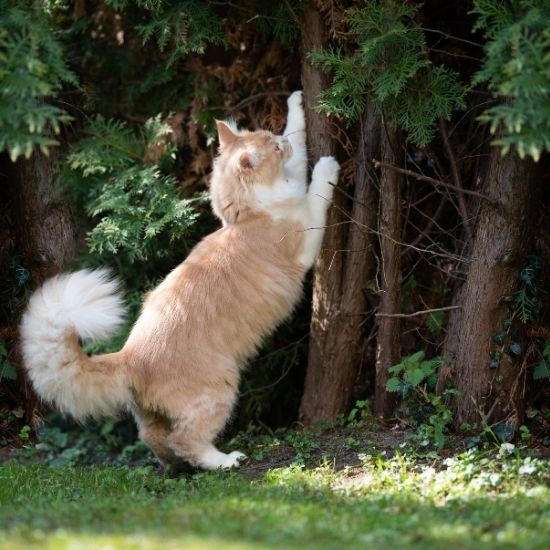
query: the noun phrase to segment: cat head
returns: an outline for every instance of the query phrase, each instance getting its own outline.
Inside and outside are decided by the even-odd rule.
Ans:
[[[210,194],[214,213],[226,223],[235,223],[244,220],[252,214],[261,210],[254,191],[255,186],[272,186],[284,176],[284,164],[292,155],[292,148],[287,139],[265,130],[252,131],[238,130],[234,124],[229,122],[217,121],[219,144],[219,154],[214,164]]]

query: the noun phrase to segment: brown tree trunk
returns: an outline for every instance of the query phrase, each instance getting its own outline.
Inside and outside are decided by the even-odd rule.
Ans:
[[[6,169],[7,199],[13,226],[15,244],[14,248],[22,255],[21,264],[31,273],[30,287],[35,288],[46,278],[60,271],[73,258],[75,241],[72,221],[68,210],[62,199],[57,181],[59,165],[57,151],[52,149],[48,157],[36,151],[29,159],[20,159],[13,164],[7,160]],[[36,398],[24,376],[23,370],[18,368],[18,388],[15,392],[20,403],[24,408],[27,423],[32,423],[37,403]],[[10,357],[16,364],[20,364],[20,359],[17,349],[17,328],[18,319],[15,313],[3,311],[1,316],[5,321],[4,331],[14,335],[7,342],[11,350]]]
[[[504,348],[493,341],[493,337],[502,330],[502,321],[510,318],[509,297],[516,291],[519,271],[525,264],[525,257],[532,239],[533,221],[539,197],[538,186],[533,177],[534,165],[531,161],[521,161],[515,153],[502,157],[496,147],[492,152],[485,173],[483,191],[491,200],[481,204],[472,249],[467,278],[464,286],[457,291],[454,303],[462,308],[452,312],[443,352],[445,364],[452,369],[456,385],[463,397],[456,404],[456,424],[484,422],[493,423],[508,419],[515,428],[520,423],[523,412],[521,360],[514,360]],[[497,368],[490,368],[492,352],[503,352]]]
[[[340,222],[349,220],[340,212],[345,203],[343,193],[335,192],[334,205],[329,211],[322,252],[315,266],[308,363],[304,392],[300,407],[300,419],[306,426],[321,420],[331,419],[347,410],[361,361],[362,341],[362,326],[366,304],[364,289],[374,262],[370,262],[373,235],[365,229],[375,225],[376,212],[372,206],[376,204],[370,159],[376,154],[379,131],[379,117],[368,111],[363,117],[356,169],[354,202],[351,216],[356,223],[351,223],[348,232]],[[321,156],[334,153],[334,141],[330,138],[330,119],[313,111],[320,92],[326,85],[325,78],[317,67],[313,67],[307,59],[306,52],[323,46],[326,33],[321,14],[309,4],[304,14],[303,57],[302,75],[307,123],[307,139],[312,162]]]
[[[389,375],[388,369],[400,361],[400,318],[390,316],[400,312],[401,307],[401,260],[400,256],[401,224],[401,203],[400,183],[401,177],[397,171],[382,167],[380,177],[379,226],[381,259],[380,272],[380,284],[381,296],[378,311],[378,320],[374,411],[377,416],[388,417],[392,413],[396,398],[395,394],[388,393],[385,388]],[[401,167],[403,162],[403,154],[399,133],[387,122],[382,130],[381,147],[381,160],[383,165]]]
[[[16,162],[11,171],[11,177],[8,183],[10,191],[13,215],[16,221],[17,249],[23,254],[25,267],[30,270],[33,277],[33,286],[37,286],[47,277],[60,271],[74,256],[75,236],[69,211],[63,201],[57,181],[59,169],[57,151],[51,150],[48,157],[36,151],[29,159],[21,159]]]

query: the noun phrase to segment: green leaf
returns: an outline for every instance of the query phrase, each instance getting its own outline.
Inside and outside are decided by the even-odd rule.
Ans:
[[[546,379],[550,379],[550,364],[542,359],[536,366],[533,371],[533,379],[536,380]]]
[[[515,341],[510,344],[509,348],[509,352],[517,357],[521,356],[522,352],[522,348],[520,343]]]
[[[17,379],[17,374],[15,366],[11,363],[6,361],[0,367],[0,380],[4,379],[15,380]]]
[[[425,350],[421,350],[405,358],[403,362],[407,368],[416,365],[418,365],[425,357]]]
[[[426,377],[426,375],[422,368],[416,367],[409,370],[405,373],[404,379],[408,382],[415,387],[419,385]]]
[[[495,351],[490,354],[490,357],[489,368],[494,369],[498,368],[500,361],[502,355],[501,352]]]
[[[440,311],[441,312],[436,312],[432,313],[426,318],[425,322],[426,326],[432,335],[433,334],[435,336],[440,334],[443,327],[444,320],[444,316],[445,316],[444,312]]]
[[[386,384],[386,391],[391,392],[395,392],[400,391],[401,386],[401,382],[398,378],[394,377],[393,377],[389,379],[388,380]]]
[[[502,329],[505,331],[511,327],[512,323],[512,319],[502,319],[501,322]]]

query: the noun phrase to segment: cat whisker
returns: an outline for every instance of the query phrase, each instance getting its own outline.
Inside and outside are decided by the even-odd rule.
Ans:
[[[302,132],[305,132],[305,130],[298,130],[284,134],[283,135],[282,137],[287,137],[294,134]]]

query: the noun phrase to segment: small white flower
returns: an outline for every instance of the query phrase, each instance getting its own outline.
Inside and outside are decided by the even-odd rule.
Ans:
[[[498,485],[501,479],[501,476],[498,474],[494,473],[489,476],[489,481],[492,486],[494,486]]]
[[[499,450],[499,453],[498,453],[500,457],[512,454],[513,453],[515,449],[515,445],[510,443],[502,443]]]
[[[536,467],[536,463],[532,462],[530,458],[527,458],[519,469],[518,471],[520,475],[529,475],[535,473],[537,469]]]

